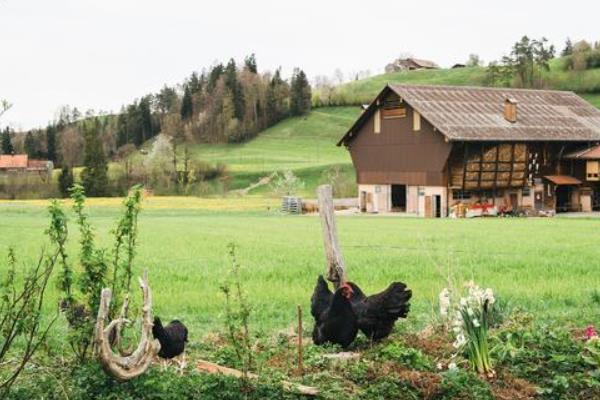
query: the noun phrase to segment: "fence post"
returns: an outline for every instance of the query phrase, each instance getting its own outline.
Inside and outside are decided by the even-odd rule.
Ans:
[[[345,266],[339,246],[337,235],[337,231],[335,222],[332,189],[330,185],[322,185],[317,188],[318,200],[318,205],[321,222],[325,253],[327,262],[327,277],[329,281],[333,282],[336,289],[343,283],[346,282],[346,277]]]

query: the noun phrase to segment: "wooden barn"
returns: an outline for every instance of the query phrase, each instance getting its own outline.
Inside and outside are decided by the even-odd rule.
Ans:
[[[600,210],[600,111],[572,92],[499,88],[400,85],[388,85],[378,95],[338,143],[349,150],[356,170],[360,209],[366,212],[401,212],[428,217],[442,217],[465,209],[500,212],[551,212]]]

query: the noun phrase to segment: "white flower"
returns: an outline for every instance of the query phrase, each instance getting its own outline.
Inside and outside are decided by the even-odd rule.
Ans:
[[[479,326],[480,328],[480,324],[477,318],[474,318],[472,322],[473,322],[474,327],[478,328]]]
[[[440,313],[443,316],[447,316],[450,305],[450,291],[446,288],[444,288],[439,295],[439,299]]]
[[[461,334],[458,334],[454,343],[453,344],[454,348],[458,349],[462,347],[466,344],[466,339],[464,335],[465,334],[459,333]]]
[[[462,307],[466,307],[468,303],[467,304],[467,299],[465,298],[461,298],[460,301],[460,306]]]
[[[491,288],[487,288],[485,291],[484,296],[484,302],[486,299],[489,305],[494,304],[495,300],[494,294],[492,289]]]
[[[438,370],[442,370],[443,368],[443,366],[441,362],[438,362],[437,364],[437,368]]]
[[[456,370],[457,368],[457,367],[456,363],[452,362],[450,364],[449,362],[448,369],[451,370]]]
[[[474,313],[473,309],[470,307],[468,308],[467,309],[467,314],[471,317],[473,317]]]

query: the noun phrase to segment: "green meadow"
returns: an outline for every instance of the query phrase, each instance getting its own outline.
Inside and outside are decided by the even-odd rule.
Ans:
[[[414,290],[413,307],[408,322],[419,327],[428,323],[435,311],[439,291],[449,284],[459,285],[471,278],[482,286],[493,288],[511,306],[531,311],[540,319],[571,322],[579,326],[600,323],[600,248],[598,244],[600,220],[572,218],[437,220],[352,215],[337,217],[340,240],[350,277],[368,293],[383,290],[391,281],[405,281]],[[135,265],[136,275],[148,268],[156,313],[165,319],[180,318],[190,327],[192,342],[208,333],[222,329],[224,300],[219,288],[232,266],[226,250],[229,243],[236,244],[238,258],[242,265],[243,284],[253,309],[253,329],[269,333],[288,328],[294,323],[296,305],[301,305],[308,316],[311,295],[317,275],[324,272],[325,265],[318,217],[280,215],[276,201],[255,197],[240,199],[195,199],[150,197],[140,217],[140,239]],[[10,245],[16,250],[19,264],[23,268],[33,265],[47,241],[44,234],[48,219],[44,201],[0,203],[0,252],[4,258]],[[92,199],[89,210],[99,244],[110,247],[110,230],[114,227],[119,214],[119,199]],[[77,264],[77,228],[70,213],[70,263]],[[57,290],[52,286],[46,312],[53,313],[58,296]],[[66,329],[62,319],[56,329]]]

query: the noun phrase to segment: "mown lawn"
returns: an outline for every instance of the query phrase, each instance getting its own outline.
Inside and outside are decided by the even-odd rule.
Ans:
[[[369,293],[384,289],[393,279],[407,282],[414,292],[413,308],[409,320],[418,327],[427,324],[434,311],[439,291],[444,287],[449,276],[457,283],[473,278],[479,285],[493,287],[499,296],[543,319],[571,322],[579,326],[600,323],[600,219],[518,219],[438,220],[369,216],[339,216],[338,221],[340,238],[350,277]],[[135,268],[138,275],[144,267],[149,270],[156,313],[165,319],[180,318],[190,326],[192,341],[198,340],[208,332],[221,329],[224,299],[218,290],[230,267],[226,245],[234,242],[238,247],[238,257],[243,267],[243,283],[253,307],[253,328],[271,333],[289,327],[295,319],[295,306],[300,303],[308,316],[310,298],[316,277],[325,269],[319,219],[313,216],[287,216],[278,214],[276,201],[258,198],[240,199],[188,199],[155,197],[148,199],[140,219],[139,253]],[[43,201],[29,202],[0,202],[0,252],[4,257],[9,246],[14,246],[21,266],[32,265],[47,242],[43,233],[48,221]],[[118,216],[118,201],[114,199],[91,200],[91,221],[97,228],[97,236],[103,245],[110,246],[110,232]],[[76,261],[76,226],[70,222],[71,263]],[[54,308],[58,294],[53,287],[47,306],[49,314]],[[62,321],[56,329],[65,329]]]

